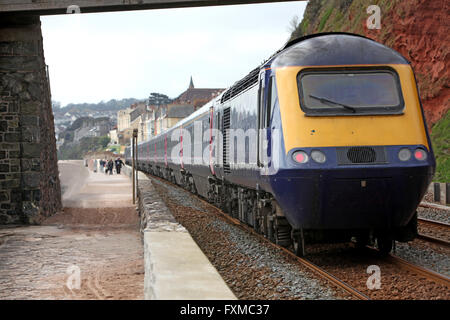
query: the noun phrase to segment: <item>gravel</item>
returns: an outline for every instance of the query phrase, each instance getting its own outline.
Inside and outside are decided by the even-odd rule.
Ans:
[[[450,211],[441,210],[433,208],[430,208],[418,207],[417,212],[418,210],[418,217],[421,218],[429,219],[450,224]]]
[[[335,293],[329,288],[322,287],[320,283],[304,272],[295,264],[287,263],[284,258],[280,256],[276,249],[267,247],[262,243],[253,235],[245,231],[228,224],[223,221],[217,220],[211,223],[213,227],[227,234],[228,239],[233,243],[237,254],[248,257],[237,264],[243,264],[252,265],[258,269],[268,268],[271,272],[270,277],[274,279],[281,278],[281,280],[274,289],[277,292],[285,292],[285,298],[290,298],[301,297],[304,299],[336,299]],[[262,287],[262,283],[258,283],[258,287]]]
[[[410,271],[408,269],[401,267],[370,249],[359,250],[355,248],[350,244],[333,245],[322,245],[320,249],[308,256],[309,260],[368,296],[372,299],[395,300],[399,299],[406,300],[429,300],[450,299],[450,292],[448,286],[432,281],[423,276]],[[379,289],[369,288],[367,284],[371,276],[369,267],[375,267],[379,267],[380,285]],[[412,255],[407,247],[408,255]],[[398,248],[397,253],[402,250]]]
[[[151,178],[151,180],[154,185],[164,187],[168,197],[177,204],[203,212],[207,212],[202,202],[190,194],[189,192],[177,187],[174,187],[155,178]]]
[[[396,243],[396,252],[394,254],[410,262],[423,267],[445,275],[450,277],[450,250],[445,248],[418,240],[407,243]]]
[[[215,211],[186,191],[162,182],[156,179],[152,179],[156,188],[177,220],[185,227],[205,254],[221,275],[230,288],[239,299],[302,299],[306,300],[333,299],[352,299],[347,293],[314,275],[294,259],[287,256],[281,251],[264,242],[255,235],[227,221],[212,211]]]

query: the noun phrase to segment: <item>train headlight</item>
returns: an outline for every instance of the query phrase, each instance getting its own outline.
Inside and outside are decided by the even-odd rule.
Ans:
[[[320,163],[324,163],[326,161],[326,157],[324,153],[318,150],[313,150],[311,153],[311,157],[315,162]]]
[[[411,157],[411,152],[410,150],[406,148],[403,148],[399,151],[398,156],[401,161],[408,161]]]
[[[306,152],[302,151],[297,151],[295,152],[294,152],[292,156],[293,156],[294,161],[298,163],[304,163],[308,162],[309,158]]]
[[[414,153],[414,156],[417,160],[422,161],[426,160],[427,158],[427,154],[423,149],[419,148],[417,148]]]

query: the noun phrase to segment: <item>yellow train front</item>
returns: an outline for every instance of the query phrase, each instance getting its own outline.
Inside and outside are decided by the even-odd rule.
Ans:
[[[281,130],[281,144],[272,143],[272,155],[281,154],[278,171],[264,178],[264,188],[272,193],[293,230],[297,230],[296,242],[311,241],[331,235],[355,235],[363,244],[370,237],[377,238],[381,250],[390,252],[392,240],[408,241],[414,238],[417,231],[416,210],[434,174],[435,162],[412,67],[406,59],[390,48],[364,37],[348,34],[323,34],[304,38],[290,45],[271,60],[265,67],[265,76],[276,80],[276,97],[268,130],[272,131],[277,128]]]

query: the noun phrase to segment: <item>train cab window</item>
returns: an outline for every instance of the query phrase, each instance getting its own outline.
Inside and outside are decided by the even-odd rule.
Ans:
[[[260,113],[259,120],[259,128],[269,128],[270,124],[271,113],[277,97],[274,77],[270,77],[269,80],[267,93],[267,97],[264,101],[264,92],[263,79],[260,80],[260,95],[259,99],[260,103],[259,112]]]
[[[264,109],[264,93],[265,89],[264,82],[264,75],[262,74],[261,73],[259,82],[258,99],[258,127],[260,128],[264,128],[265,126]]]
[[[270,121],[272,112],[277,98],[277,94],[275,81],[275,77],[271,77],[269,81],[269,86],[268,101],[266,111],[266,126],[269,127],[270,125]]]
[[[402,113],[404,106],[403,98],[401,92],[399,79],[397,74],[394,70],[388,69],[364,69],[322,70],[318,71],[309,69],[299,73],[297,77],[301,109],[308,115],[346,115],[353,114],[357,115],[362,114],[398,114]]]

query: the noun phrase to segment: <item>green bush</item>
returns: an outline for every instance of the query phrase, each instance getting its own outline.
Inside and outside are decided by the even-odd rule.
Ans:
[[[436,171],[434,181],[441,182],[450,182],[450,112],[447,111],[446,115],[439,121],[433,126],[431,136],[432,144],[436,159]]]

